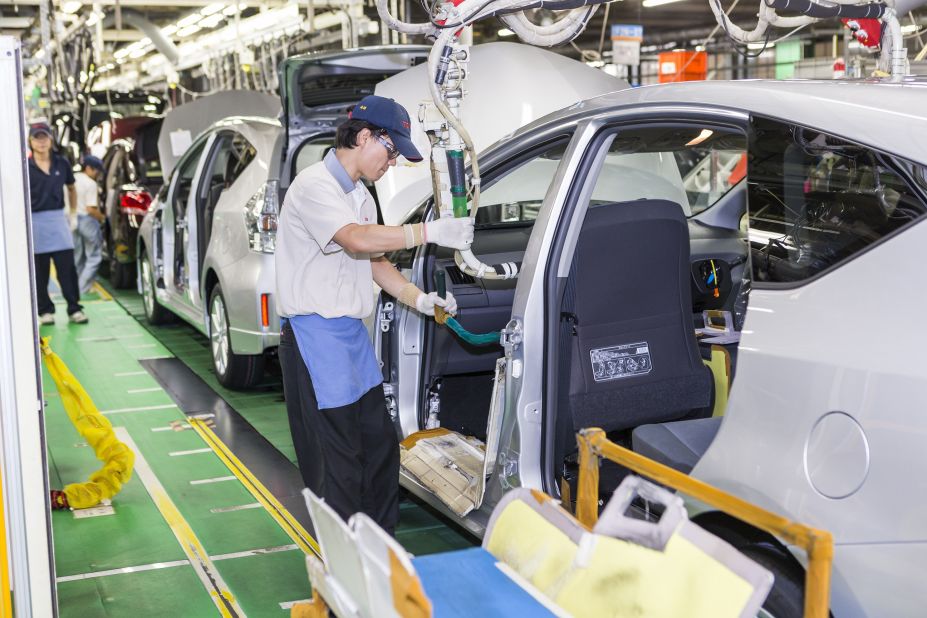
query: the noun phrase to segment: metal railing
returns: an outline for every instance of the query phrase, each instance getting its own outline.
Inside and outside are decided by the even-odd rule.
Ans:
[[[580,470],[576,514],[580,522],[591,529],[598,519],[599,458],[604,457],[627,468],[633,472],[676,490],[779,538],[786,543],[801,547],[808,555],[805,585],[804,618],[827,618],[829,614],[829,599],[831,567],[833,556],[833,539],[830,533],[792,521],[618,445],[608,440],[604,431],[597,428],[582,429],[578,434]]]

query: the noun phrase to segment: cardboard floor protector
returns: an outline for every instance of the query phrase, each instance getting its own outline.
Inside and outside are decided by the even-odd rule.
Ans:
[[[464,516],[473,509],[477,501],[476,491],[479,485],[478,481],[483,472],[483,451],[472,443],[473,438],[465,438],[459,434],[451,432],[446,434],[421,439],[416,442],[412,448],[401,450],[401,465],[434,493],[459,516]]]

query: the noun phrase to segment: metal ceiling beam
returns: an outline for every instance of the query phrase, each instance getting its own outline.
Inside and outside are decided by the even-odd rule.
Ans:
[[[143,38],[144,36],[141,32],[133,28],[120,30],[110,29],[104,29],[102,35],[104,42],[134,42]]]
[[[33,21],[34,17],[0,17],[0,29],[23,29],[29,27]]]

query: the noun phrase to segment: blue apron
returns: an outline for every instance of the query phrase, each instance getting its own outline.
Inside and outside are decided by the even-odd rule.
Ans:
[[[295,316],[288,318],[294,333],[299,351],[308,369],[311,378],[319,409],[336,408],[356,402],[368,391],[382,383],[381,368],[376,358],[368,332],[362,320],[348,317],[325,318],[316,314]]]
[[[55,209],[32,212],[31,217],[33,240],[33,253],[41,254],[73,249],[73,236],[70,228],[70,224],[65,209]]]

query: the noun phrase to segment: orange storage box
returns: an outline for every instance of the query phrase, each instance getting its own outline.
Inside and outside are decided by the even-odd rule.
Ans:
[[[707,76],[707,51],[681,51],[661,52],[658,57],[658,74],[660,83],[687,81],[705,80]]]

